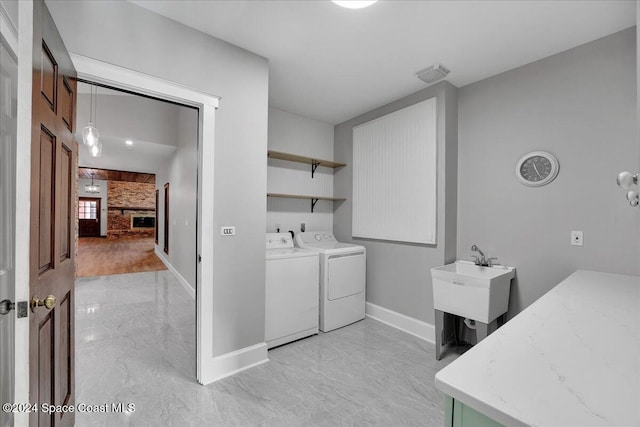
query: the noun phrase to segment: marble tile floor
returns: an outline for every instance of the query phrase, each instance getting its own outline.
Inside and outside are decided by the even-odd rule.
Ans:
[[[444,396],[434,386],[434,373],[456,358],[459,352],[450,352],[442,361],[435,361],[433,345],[374,320],[367,319],[338,330],[301,340],[269,351],[269,362],[207,386],[198,385],[195,378],[195,303],[168,270],[77,279],[76,286],[76,402],[94,405],[119,402],[135,404],[135,411],[128,413],[76,413],[76,426],[437,426],[444,426]]]

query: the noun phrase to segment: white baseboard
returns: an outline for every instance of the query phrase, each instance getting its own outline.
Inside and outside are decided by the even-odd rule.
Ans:
[[[172,265],[169,261],[159,249],[156,245],[154,251],[158,257],[172,274],[175,276],[178,281],[185,289],[192,299],[195,299],[195,290],[189,284],[186,280]]]
[[[265,342],[222,355],[213,358],[203,364],[202,378],[199,380],[201,384],[206,385],[259,365],[268,362],[267,344]]]
[[[366,316],[381,322],[432,343],[435,343],[435,329],[434,325],[422,321],[382,307],[366,301]]]

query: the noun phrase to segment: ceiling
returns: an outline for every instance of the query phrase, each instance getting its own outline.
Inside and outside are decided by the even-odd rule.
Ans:
[[[79,166],[83,167],[153,173],[164,168],[177,151],[180,112],[189,108],[145,97],[133,95],[120,91],[99,87],[96,94],[94,89],[95,126],[98,128],[103,149],[101,157],[90,157],[89,148],[80,143],[79,151]],[[90,101],[90,85],[79,81],[78,86],[76,139],[82,142],[82,130],[87,124],[91,112]],[[133,146],[126,145],[125,140],[133,141]],[[198,125],[196,119],[194,114],[194,126]]]
[[[80,179],[90,179],[112,181],[116,181],[133,182],[155,184],[155,174],[141,173],[114,170],[91,168],[87,168],[79,167],[78,171]]]
[[[357,10],[344,9],[328,1],[251,1],[137,0],[133,3],[268,58],[270,63],[270,106],[332,124],[336,124],[424,88],[426,84],[416,78],[415,73],[435,63],[441,63],[451,70],[448,81],[460,87],[602,37],[635,25],[635,0],[542,1],[538,0],[504,1],[483,0],[469,1],[423,1],[381,0],[369,8]]]

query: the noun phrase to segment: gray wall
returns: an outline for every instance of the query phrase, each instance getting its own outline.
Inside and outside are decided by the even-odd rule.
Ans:
[[[269,130],[268,148],[272,150],[329,160],[333,160],[334,142],[334,126],[329,124],[274,108],[269,108]],[[268,164],[267,188],[270,193],[277,193],[328,196],[333,196],[333,180],[334,168],[319,167],[311,178],[311,165],[281,160],[269,159]],[[310,200],[268,197],[266,232],[276,232],[276,224],[280,225],[281,232],[292,230],[297,233],[300,229],[300,224],[305,222],[307,231],[333,229],[333,201],[319,201],[311,214]]]
[[[196,286],[196,230],[197,208],[197,137],[198,113],[195,109],[181,108],[177,115],[177,150],[173,158],[163,167],[159,168],[156,178],[156,187],[159,197],[159,207],[156,216],[159,225],[158,232],[158,243],[157,247],[161,255],[175,268],[195,292]],[[169,212],[170,225],[169,230],[169,254],[164,254],[164,186],[166,182],[170,183],[169,190],[170,195]]]
[[[346,197],[347,201],[336,205],[334,216],[334,232],[338,240],[362,245],[367,248],[367,301],[380,306],[429,323],[434,323],[432,291],[430,269],[455,260],[456,247],[457,127],[457,89],[447,82],[442,82],[350,120],[335,126],[334,147],[334,160],[347,163],[346,167],[337,170],[334,176],[334,194]],[[437,245],[421,245],[365,239],[352,239],[352,161],[353,127],[422,101],[437,96],[438,108],[438,150]]]
[[[517,268],[517,279],[512,287],[510,315],[518,313],[578,268],[637,275],[639,254],[638,234],[640,217],[637,209],[631,209],[614,180],[620,170],[637,170],[639,155],[636,127],[636,34],[632,28],[459,89],[459,128],[458,257],[468,259],[470,245],[476,244],[503,263]],[[530,188],[522,185],[515,179],[515,164],[522,155],[533,150],[548,150],[559,159],[560,171],[555,181],[544,187]],[[570,246],[570,230],[584,230],[584,247]]]
[[[237,236],[230,238],[214,234],[214,259],[202,262],[213,262],[214,284],[205,284],[214,288],[214,324],[210,326],[214,339],[214,355],[220,355],[264,341],[264,233],[266,218],[266,169],[268,98],[268,60],[247,51],[126,2],[100,1],[51,1],[47,4],[69,51],[152,75],[222,97],[216,120],[214,189],[205,189],[214,193],[214,218],[208,218],[218,231],[222,225],[235,225]]]

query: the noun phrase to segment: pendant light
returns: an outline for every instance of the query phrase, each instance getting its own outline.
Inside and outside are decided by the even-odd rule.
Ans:
[[[100,142],[96,142],[95,144],[89,147],[89,151],[91,156],[94,157],[101,157],[102,153],[102,143]]]
[[[98,130],[94,125],[95,121],[94,110],[94,95],[93,93],[94,89],[94,85],[89,86],[91,90],[90,103],[90,115],[89,120],[87,126],[83,128],[82,134],[83,142],[87,147],[92,147],[99,144],[99,140],[100,134]],[[97,112],[97,87],[95,87],[96,95],[96,114]]]
[[[622,189],[627,190],[626,197],[632,207],[640,206],[640,190],[638,190],[640,173],[633,174],[627,171],[623,171],[617,175],[617,183]]]
[[[88,193],[100,193],[101,187],[100,189],[100,185],[95,185],[94,182],[94,174],[92,174],[91,179],[91,185],[85,185],[85,192]]]

